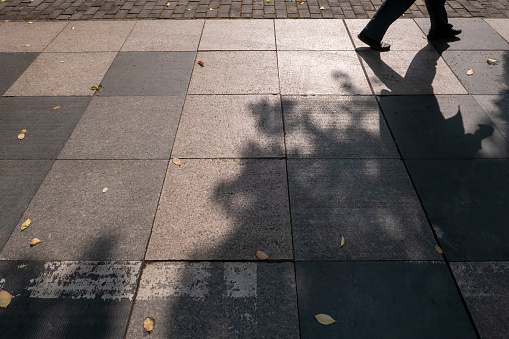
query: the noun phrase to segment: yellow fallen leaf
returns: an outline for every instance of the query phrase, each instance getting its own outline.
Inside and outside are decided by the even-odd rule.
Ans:
[[[30,44],[25,44],[24,47],[30,47]]]
[[[59,105],[54,107],[53,106],[52,110],[57,110],[61,108],[63,106]]]
[[[30,223],[31,225],[31,221],[32,220],[28,219],[21,225],[21,229],[22,231],[29,227]]]
[[[303,0],[300,0],[299,3],[299,4],[303,4]]]
[[[108,188],[106,187],[101,191],[104,193],[108,191]]]
[[[267,3],[270,3],[270,0],[266,0]]]
[[[437,243],[434,247],[437,252],[441,254],[443,253],[443,251],[439,245]]]
[[[71,30],[74,30],[75,28],[75,26],[73,26],[72,25]]]
[[[30,246],[34,246],[42,242],[41,240],[37,238],[33,238],[31,242],[30,241]]]
[[[23,140],[25,136],[25,134],[23,133],[19,133],[21,134],[18,134],[17,138],[20,140]]]
[[[167,2],[166,5],[166,7],[169,7],[170,6],[170,2]]]
[[[20,130],[22,131],[19,133],[24,134],[28,131],[26,129],[22,129],[24,130]]]
[[[64,61],[59,61],[62,63],[64,63]]]
[[[34,22],[29,21],[28,24],[32,24]]]
[[[172,162],[176,165],[179,166],[181,166],[181,160],[177,158],[172,158]]]
[[[474,74],[474,73],[473,69],[469,69],[471,70],[468,70],[466,74],[470,76]]]
[[[0,307],[5,308],[10,304],[12,297],[12,295],[6,291],[2,290],[0,290]]]
[[[345,243],[345,239],[343,235],[341,233],[340,235],[340,240],[341,238],[340,244],[340,248],[343,247]]]
[[[144,327],[146,331],[151,332],[153,330],[154,326],[154,320],[150,318],[146,317],[144,321],[143,326]]]
[[[268,255],[264,252],[260,250],[259,249],[256,253],[256,257],[261,260],[266,260],[268,259]]]
[[[315,314],[315,319],[320,323],[324,325],[329,325],[339,321],[334,320],[333,318],[326,314],[317,314],[316,316]]]
[[[93,86],[92,85],[91,90],[97,90],[100,89],[96,86]]]
[[[497,63],[497,60],[489,58],[488,60],[487,58],[487,63],[490,65]]]

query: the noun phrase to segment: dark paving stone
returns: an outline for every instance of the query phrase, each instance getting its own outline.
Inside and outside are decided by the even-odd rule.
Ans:
[[[380,97],[381,106],[403,157],[407,159],[413,158],[509,158],[509,144],[490,119],[472,96],[464,95],[439,96],[429,95],[427,96],[410,96]]]
[[[101,96],[180,96],[185,95],[190,79],[196,54],[195,52],[120,52],[115,59],[109,70],[106,74],[101,84],[103,87],[97,94]]]
[[[503,95],[480,95],[474,96],[476,100],[490,118],[495,124],[502,134],[509,140],[509,91]]]
[[[0,159],[55,159],[68,139],[90,102],[91,98],[85,97],[13,97],[13,98],[0,98]],[[17,137],[22,129],[26,130],[25,138],[19,141]],[[57,106],[62,106],[59,110],[52,110]]]
[[[39,54],[40,53],[0,53],[0,65],[3,65],[0,68],[0,95],[3,95],[22,73],[26,70]]]
[[[364,262],[360,263],[338,262],[301,262],[296,264],[300,324],[301,328],[301,338],[442,338],[477,338],[448,270],[445,264],[434,262]],[[313,316],[321,313],[327,314],[340,322],[328,326],[320,325]]]
[[[136,280],[140,272],[141,262],[38,262],[0,261],[0,288],[14,295],[10,305],[0,315],[1,337],[6,339],[35,338],[123,338],[136,288]]]
[[[436,232],[447,259],[454,261],[488,260],[509,260],[509,245],[506,241],[509,237],[509,230],[507,226],[509,222],[509,196],[506,191],[509,184],[509,160],[408,160],[407,165],[425,209]]]

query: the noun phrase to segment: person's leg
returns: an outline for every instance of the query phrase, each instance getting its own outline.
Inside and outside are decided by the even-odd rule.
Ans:
[[[461,30],[456,30],[452,28],[453,26],[448,22],[448,18],[447,13],[445,9],[445,0],[425,0],[426,5],[430,18],[431,26],[429,31],[428,38],[429,39],[451,38],[461,33]]]
[[[381,6],[366,26],[361,32],[371,39],[380,42],[391,24],[401,16],[416,0],[386,0]]]

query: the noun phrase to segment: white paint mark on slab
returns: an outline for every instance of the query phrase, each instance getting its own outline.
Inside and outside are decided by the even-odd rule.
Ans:
[[[224,264],[224,281],[226,285],[226,296],[234,298],[238,298],[257,297],[257,267],[256,263],[227,263]]]
[[[28,265],[26,264],[20,264],[22,265],[18,265],[18,269],[22,269],[28,267]]]
[[[112,300],[119,301],[124,299],[132,300],[135,292],[137,277],[141,266],[141,262],[85,262],[66,261],[62,262],[49,262],[45,264],[41,274],[33,282],[33,286],[26,288],[31,292],[29,297],[46,299],[59,298],[82,299],[95,299],[99,297],[103,300]]]

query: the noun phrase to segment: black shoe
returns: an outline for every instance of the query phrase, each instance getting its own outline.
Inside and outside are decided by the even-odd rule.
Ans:
[[[390,49],[390,44],[385,43],[381,41],[377,41],[368,37],[364,32],[360,32],[357,37],[363,42],[368,45],[371,49],[373,49],[377,51],[389,51]]]
[[[447,39],[453,38],[462,33],[462,30],[458,30],[451,28],[446,28],[448,29],[441,30],[435,33],[431,33],[427,35],[428,40]]]

